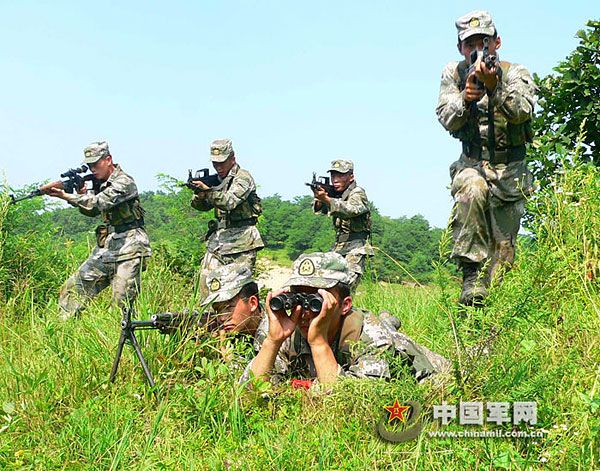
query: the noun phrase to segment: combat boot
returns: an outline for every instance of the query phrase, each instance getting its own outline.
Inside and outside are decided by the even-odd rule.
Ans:
[[[466,306],[482,307],[483,301],[488,295],[485,285],[484,278],[481,274],[481,270],[482,264],[473,262],[462,262],[461,266],[463,273],[463,281],[459,304]]]

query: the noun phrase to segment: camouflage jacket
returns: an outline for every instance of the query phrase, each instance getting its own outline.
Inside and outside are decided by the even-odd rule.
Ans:
[[[92,217],[101,215],[104,222],[108,224],[111,228],[103,248],[98,247],[99,255],[104,262],[119,262],[138,257],[147,257],[151,255],[151,251],[148,237],[143,227],[137,227],[119,232],[114,231],[114,227],[142,221],[144,212],[139,202],[137,187],[132,177],[125,173],[120,166],[116,164],[115,169],[107,181],[102,183],[99,190],[96,194],[90,191],[85,194],[66,194],[67,202],[78,208],[82,214]]]
[[[376,316],[368,311],[355,308],[344,318],[342,326],[332,346],[333,351],[339,366],[340,375],[361,378],[390,378],[390,367],[385,355],[399,355],[406,363],[419,381],[437,372],[446,371],[449,367],[448,360],[418,344],[404,334],[398,331],[393,321],[399,324],[396,318],[390,317]],[[309,344],[298,329],[281,345],[269,380],[275,384],[279,383],[288,378],[316,378],[316,371]],[[265,314],[257,330],[254,345],[257,353],[268,334],[268,318]],[[240,380],[242,383],[251,377],[251,361],[246,368]]]
[[[491,97],[494,108],[495,136],[496,149],[501,150],[521,145],[531,141],[532,137],[530,124],[536,100],[536,87],[527,69],[521,65],[502,62],[502,77]],[[458,62],[454,61],[447,64],[442,73],[438,104],[436,110],[438,120],[452,135],[466,144],[474,142],[487,148],[488,124],[487,111],[488,97],[486,93],[477,103],[475,116],[471,116],[470,107],[464,99],[464,84],[467,67],[465,61]]]
[[[236,164],[231,169],[220,185],[207,192],[205,196],[195,195],[191,202],[191,206],[197,210],[206,211],[213,209],[218,223],[218,229],[208,238],[207,250],[221,255],[228,255],[263,248],[264,244],[256,225],[256,221],[262,212],[261,201],[256,192],[256,185],[249,172],[241,168]]]
[[[371,230],[371,220],[369,204],[365,190],[357,185],[356,182],[352,182],[339,198],[330,198],[330,206],[322,205],[318,209],[316,204],[313,209],[318,213],[328,214],[332,216],[333,220],[333,224],[336,231],[336,242],[332,250],[345,256],[352,250],[363,254],[373,255],[373,250],[368,241]]]

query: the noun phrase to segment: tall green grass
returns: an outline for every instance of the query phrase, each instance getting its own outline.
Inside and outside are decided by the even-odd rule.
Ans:
[[[0,468],[43,469],[476,469],[598,469],[600,329],[598,251],[600,228],[600,172],[593,167],[575,166],[556,176],[554,183],[531,203],[533,243],[519,247],[517,262],[500,286],[494,286],[486,309],[461,312],[454,306],[460,288],[444,258],[449,245],[448,234],[443,238],[433,286],[413,287],[380,283],[366,276],[354,302],[375,312],[386,309],[401,319],[403,331],[453,361],[451,377],[416,385],[409,372],[400,367],[393,381],[342,380],[327,394],[309,394],[284,387],[259,387],[250,392],[237,384],[241,366],[252,353],[248,343],[222,345],[219,339],[203,336],[176,339],[151,332],[139,333],[142,349],[157,379],[157,390],[150,390],[130,349],[126,348],[115,384],[107,383],[119,332],[120,313],[110,306],[108,292],[92,302],[80,320],[64,323],[57,320],[56,292],[52,290],[85,258],[85,248],[73,253],[63,239],[56,242],[65,267],[58,273],[52,272],[53,258],[46,258],[44,234],[26,244],[0,245],[0,267],[7,297],[0,313]],[[375,430],[384,408],[394,401],[420,400],[428,417],[434,404],[468,401],[538,401],[538,428],[548,432],[544,439],[470,439],[428,438],[427,430],[465,430],[457,425],[442,426],[428,418],[424,433],[414,442],[391,445],[378,439]],[[143,275],[143,289],[136,307],[140,318],[157,311],[196,305],[194,280],[171,271],[167,262],[157,256]],[[28,256],[40,269],[20,272],[27,282],[22,290],[12,270],[16,258]],[[0,242],[9,237],[6,210],[0,203]],[[46,267],[57,278],[50,284],[40,277]]]

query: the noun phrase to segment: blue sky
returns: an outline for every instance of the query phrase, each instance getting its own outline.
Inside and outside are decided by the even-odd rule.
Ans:
[[[211,139],[231,137],[239,163],[253,173],[263,196],[278,193],[287,199],[304,193],[313,170],[323,175],[330,160],[340,157],[354,159],[357,179],[382,214],[394,217],[421,214],[437,227],[445,225],[450,209],[448,165],[459,155],[459,145],[438,124],[435,113],[441,70],[447,61],[457,59],[455,18],[477,7],[490,10],[503,40],[500,58],[526,65],[530,71],[545,75],[578,44],[574,34],[599,12],[596,0],[528,2],[510,0],[496,3],[464,1],[445,2],[353,1],[124,2],[4,1],[0,18],[0,40],[3,46],[0,113],[0,171],[13,188],[52,177],[82,161],[82,148],[93,140],[108,139],[115,160],[136,179],[141,190],[157,189],[157,173],[166,173],[184,179],[188,170],[209,166],[208,150]]]

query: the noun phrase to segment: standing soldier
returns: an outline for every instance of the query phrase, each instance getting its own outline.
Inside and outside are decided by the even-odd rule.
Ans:
[[[462,152],[459,159],[450,166],[451,192],[454,199],[453,217],[451,223],[454,243],[452,257],[460,264],[463,274],[463,284],[459,304],[480,306],[487,295],[486,288],[501,267],[508,269],[513,263],[515,252],[515,242],[524,210],[524,200],[531,190],[531,178],[525,162],[526,143],[532,141],[531,122],[535,101],[535,86],[527,69],[520,65],[497,60],[496,52],[502,44],[489,12],[474,11],[459,18],[456,22],[458,34],[458,49],[465,59],[448,63],[442,73],[439,101],[436,111],[440,123],[462,143]]]
[[[113,301],[122,308],[130,305],[136,298],[140,288],[140,280],[145,258],[151,255],[148,237],[144,228],[144,212],[140,204],[137,187],[132,177],[125,173],[118,164],[114,163],[106,141],[93,143],[84,149],[84,163],[88,165],[99,185],[94,191],[87,191],[83,187],[78,194],[69,194],[55,184],[50,184],[40,188],[44,193],[64,200],[78,209],[83,214],[90,217],[101,215],[104,223],[96,228],[97,244],[89,257],[65,283],[60,293],[59,304],[62,319],[66,319],[78,315],[89,300],[112,283]]]
[[[217,187],[210,187],[199,181],[193,183],[202,190],[195,194],[191,202],[192,207],[201,211],[214,210],[216,221],[209,223],[209,230],[206,236],[207,244],[206,253],[201,265],[201,291],[205,296],[208,291],[206,283],[207,272],[220,266],[235,263],[245,265],[253,272],[256,259],[256,252],[265,246],[256,227],[257,220],[262,212],[261,201],[256,192],[256,185],[250,173],[237,165],[231,139],[214,140],[210,147],[211,160],[221,182]]]
[[[328,171],[331,175],[332,185],[337,193],[336,197],[329,196],[324,188],[318,186],[314,193],[314,211],[331,215],[333,219],[333,224],[336,231],[336,241],[331,251],[338,253],[344,257],[348,263],[353,276],[350,284],[352,288],[356,287],[364,270],[366,257],[375,254],[369,242],[371,231],[371,220],[369,204],[364,188],[357,186],[354,177],[354,166],[352,161],[346,160],[335,160],[331,162],[331,167]]]

